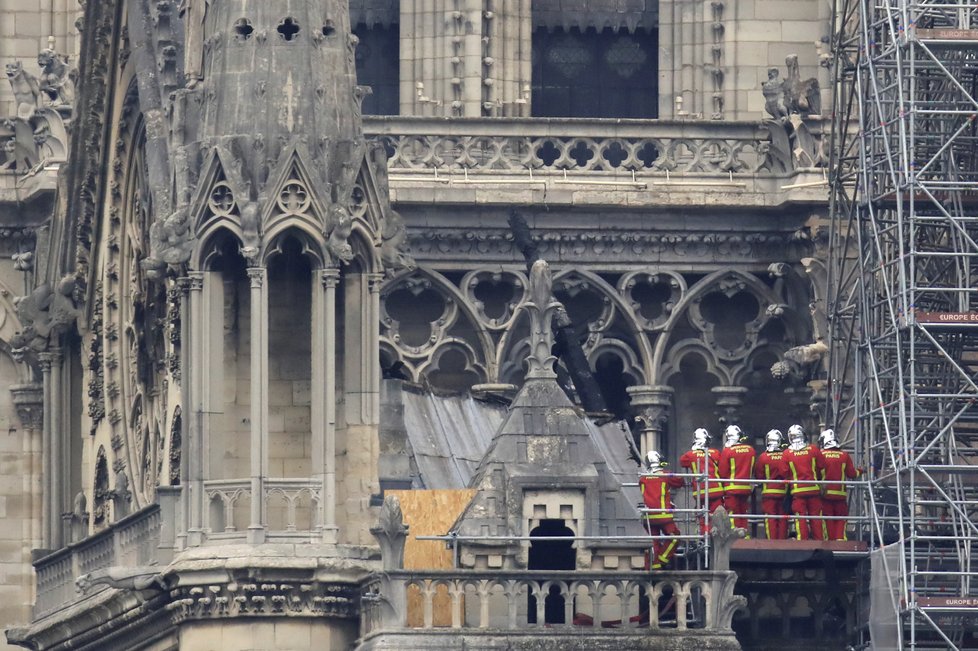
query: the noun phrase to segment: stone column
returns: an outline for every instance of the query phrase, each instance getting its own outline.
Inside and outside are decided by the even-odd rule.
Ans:
[[[251,355],[250,360],[251,382],[251,427],[250,431],[251,507],[247,539],[249,543],[257,544],[264,541],[265,533],[264,507],[265,503],[264,488],[268,427],[268,409],[266,388],[268,384],[268,322],[266,268],[253,267],[246,270],[250,281],[250,300],[251,306],[250,335]]]
[[[312,400],[312,467],[315,479],[320,482],[321,488],[318,519],[324,542],[335,543],[337,538],[336,515],[336,461],[335,457],[336,417],[335,393],[336,389],[336,293],[340,275],[337,268],[329,268],[320,271],[320,283],[313,283]]]
[[[202,316],[204,312],[204,272],[192,272],[181,281],[183,312],[182,324],[183,332],[182,363],[185,398],[189,417],[184,419],[182,436],[184,449],[181,456],[181,472],[187,487],[183,494],[186,534],[182,530],[178,537],[182,544],[195,546],[203,543],[203,515],[205,506],[204,483],[204,457],[205,413],[203,383],[206,364],[205,353],[206,328]]]
[[[22,443],[26,472],[23,478],[23,485],[25,501],[24,512],[25,526],[22,535],[32,549],[41,547],[43,543],[42,528],[43,514],[42,501],[44,492],[42,482],[42,433],[44,429],[44,390],[42,385],[36,384],[13,385],[10,390],[19,419],[24,430]],[[30,589],[33,590],[33,581],[30,581]]]
[[[363,337],[364,345],[362,349],[364,380],[363,385],[365,394],[363,403],[365,407],[363,422],[369,424],[378,424],[380,411],[380,366],[378,353],[380,346],[380,292],[384,278],[383,274],[377,273],[367,274],[367,282],[369,290],[368,309],[363,322]]]
[[[650,450],[663,451],[664,436],[667,430],[674,390],[672,387],[664,385],[637,385],[626,389],[631,399],[631,404],[637,413],[637,418],[641,424],[640,453],[643,455]]]
[[[43,546],[50,549],[59,549],[64,545],[61,520],[64,483],[67,479],[60,471],[62,451],[62,422],[61,373],[62,355],[60,349],[52,348],[38,355],[42,370],[43,380],[44,412],[47,416],[43,421],[42,450],[42,479],[45,483],[44,487],[43,530]]]
[[[731,386],[718,386],[711,388],[711,391],[716,397],[717,412],[718,420],[722,426],[736,425],[739,421],[741,416],[741,410],[744,405],[744,401],[747,391],[747,387]]]

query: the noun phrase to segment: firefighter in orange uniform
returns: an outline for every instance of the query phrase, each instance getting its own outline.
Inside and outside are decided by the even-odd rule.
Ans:
[[[861,475],[861,469],[856,468],[849,454],[841,449],[832,429],[826,429],[820,433],[820,441],[824,463],[822,479],[827,482],[823,487],[822,504],[822,514],[828,516],[848,516],[847,489],[843,483],[832,483],[855,479]],[[846,540],[846,519],[825,519],[825,525],[829,540]]]
[[[670,488],[679,488],[683,486],[683,479],[665,470],[666,462],[662,461],[661,456],[657,451],[649,451],[646,457],[648,470],[640,476],[639,483],[645,507],[649,510],[643,514],[646,531],[653,536],[677,536],[681,533],[674,521]],[[678,542],[676,538],[659,538],[653,541],[654,558],[651,564],[651,570],[660,569],[671,561]]]
[[[772,429],[766,434],[766,450],[760,454],[755,465],[755,475],[756,479],[773,480],[782,480],[787,478],[788,472],[783,457],[783,436],[780,430]],[[761,497],[761,509],[763,514],[771,516],[785,516],[784,501],[786,490],[786,483],[770,481],[762,484]],[[764,520],[765,534],[768,539],[787,539],[787,520],[783,517],[771,517]]]
[[[813,483],[821,478],[825,466],[821,451],[813,445],[807,443],[804,432],[800,425],[795,424],[790,427],[788,432],[789,446],[782,457],[788,468],[791,491],[791,512],[796,515],[797,539],[825,540],[824,521],[820,518],[822,511],[822,503],[819,484]]]
[[[692,480],[693,494],[699,506],[707,506],[708,514],[712,514],[721,504],[723,499],[723,488],[718,475],[719,452],[715,449],[709,447],[710,435],[706,429],[698,428],[694,433],[694,441],[691,449],[683,454],[680,459],[680,465],[692,474],[708,476],[709,482],[697,479]],[[708,516],[701,523],[701,532],[705,534],[709,532],[709,520]]]
[[[745,515],[750,511],[750,497],[752,490],[751,480],[753,475],[756,453],[752,446],[745,443],[746,437],[738,426],[732,424],[726,428],[724,436],[724,448],[720,453],[718,465],[718,474],[724,481],[724,506],[731,516],[737,515],[742,517],[732,517],[733,526],[746,529],[750,538],[748,521]]]

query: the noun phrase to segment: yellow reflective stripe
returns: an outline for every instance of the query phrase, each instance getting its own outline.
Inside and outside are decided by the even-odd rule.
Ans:
[[[670,558],[671,553],[677,544],[677,542],[674,538],[670,540],[667,546],[659,556],[658,560],[664,563],[668,562]]]
[[[747,489],[748,491],[751,487],[747,484],[730,484],[727,486],[727,490]]]
[[[845,497],[847,494],[846,490],[842,489],[844,490],[827,490],[826,493],[828,495],[836,495]]]
[[[736,459],[731,457],[730,462],[730,473],[729,479],[736,479]]]

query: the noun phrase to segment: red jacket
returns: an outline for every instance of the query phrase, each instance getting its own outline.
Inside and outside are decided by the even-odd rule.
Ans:
[[[737,495],[747,495],[751,494],[752,486],[749,481],[753,476],[756,453],[752,446],[743,443],[739,443],[732,446],[724,448],[720,454],[718,466],[718,473],[724,480],[732,480],[725,483],[724,490],[726,494]]]
[[[704,459],[708,458],[710,463],[708,471],[710,480],[708,488],[710,497],[718,497],[723,495],[723,487],[719,480],[718,465],[720,454],[716,449],[710,448],[706,450],[689,450],[682,455],[679,462],[682,467],[688,469],[691,474],[704,474]],[[696,497],[702,497],[704,493],[705,482],[693,479],[692,483],[693,493]]]
[[[812,445],[807,445],[800,450],[786,449],[783,455],[783,459],[789,470],[788,476],[791,481],[791,491],[793,495],[804,495],[813,494],[817,496],[820,490],[818,484],[807,483],[821,478],[821,474],[824,469],[824,460],[821,450]]]
[[[780,449],[772,452],[766,451],[760,454],[755,465],[755,478],[770,480],[777,479],[786,479],[789,475],[789,471],[783,457],[784,453]],[[762,484],[762,497],[779,497],[784,495],[786,491],[786,482],[773,482]]]
[[[670,487],[679,488],[683,486],[683,479],[667,472],[662,472],[654,474],[644,474],[640,476],[639,481],[645,507],[656,511],[644,513],[646,519],[658,525],[673,522],[672,504]]]
[[[822,479],[828,482],[839,482],[848,479],[855,479],[861,475],[860,469],[856,468],[849,454],[842,450],[833,448],[820,451],[824,460],[824,466],[822,472]],[[823,499],[843,501],[847,499],[847,487],[840,483],[826,483],[824,487]]]

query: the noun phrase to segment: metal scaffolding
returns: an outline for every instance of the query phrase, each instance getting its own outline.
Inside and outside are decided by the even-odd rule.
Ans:
[[[827,421],[850,436],[870,474],[871,488],[861,506],[871,526],[864,534],[878,554],[873,581],[887,586],[875,594],[864,632],[864,647],[884,648],[883,637],[892,633],[899,649],[978,649],[978,445],[978,118],[978,3],[938,0],[835,0],[833,131],[829,311],[831,322],[830,385]],[[892,616],[889,633],[878,614],[888,609]]]

